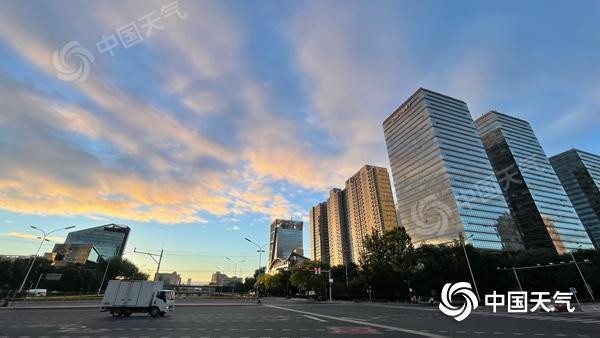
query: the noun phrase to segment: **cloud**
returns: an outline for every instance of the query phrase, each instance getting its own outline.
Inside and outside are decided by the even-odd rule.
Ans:
[[[240,227],[236,225],[232,225],[234,226],[227,227],[226,230],[229,231],[240,231]]]
[[[27,233],[13,232],[7,232],[9,233],[4,233],[0,234],[0,236],[11,237],[31,240],[40,241],[39,235],[31,234]],[[60,237],[51,236],[47,237],[48,240],[54,242],[60,242],[64,241],[64,237]]]

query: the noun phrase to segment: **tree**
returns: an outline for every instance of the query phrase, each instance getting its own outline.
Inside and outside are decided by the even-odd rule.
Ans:
[[[329,267],[328,264],[317,261],[307,261],[299,267],[294,268],[290,277],[290,284],[302,291],[315,291],[318,298],[323,300],[328,281],[327,280],[327,274],[316,275],[314,271],[315,268],[320,268],[326,271]]]
[[[396,299],[408,297],[408,292],[400,293],[405,280],[412,271],[415,265],[415,260],[414,249],[412,245],[410,237],[406,232],[404,228],[397,228],[379,235],[378,233],[366,238],[363,245],[364,249],[364,253],[361,259],[361,268],[367,282],[373,293],[373,297],[380,298]]]

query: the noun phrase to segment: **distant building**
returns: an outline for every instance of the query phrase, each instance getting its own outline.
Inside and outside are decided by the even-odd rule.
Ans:
[[[345,195],[345,191],[337,188],[334,188],[330,190],[327,202],[328,231],[329,239],[329,253],[331,266],[347,265],[350,261],[350,236],[347,224],[346,210],[345,207],[346,202]]]
[[[537,138],[528,122],[493,110],[478,118],[475,122],[482,141],[509,206],[514,220],[520,229],[526,248],[554,248],[560,255],[578,248],[587,249],[593,248],[592,243],[573,206]]]
[[[85,264],[89,262],[96,263],[100,260],[100,256],[98,252],[92,244],[80,244],[74,243],[68,244],[56,244],[50,254],[44,257],[48,257],[52,265],[60,267],[61,266],[65,266],[71,264]]]
[[[20,255],[0,255],[0,260],[4,260],[13,261],[20,259],[30,259],[31,257],[32,256]],[[44,256],[45,258],[47,257],[45,256]]]
[[[236,283],[243,283],[243,279],[238,277],[228,277],[226,274],[219,271],[214,272],[211,277],[211,282],[208,284],[211,286],[225,286],[225,287],[233,285],[234,281]]]
[[[174,272],[170,273],[159,273],[155,275],[155,281],[163,281],[164,286],[165,285],[180,285],[181,283],[181,277],[177,272]]]
[[[549,159],[580,219],[596,248],[600,250],[600,156],[579,150],[575,149],[571,149],[560,154],[553,156]]]
[[[368,165],[365,165],[354,175],[346,181],[345,196],[346,203],[345,206],[347,224],[350,235],[350,258],[353,263],[358,264],[360,258],[364,251],[363,243],[366,238],[376,233],[392,230],[398,227],[390,181],[388,172],[386,168]]]
[[[76,231],[68,233],[67,237],[64,244],[91,244],[103,259],[108,259],[115,256],[121,256],[124,252],[130,231],[130,227],[126,226],[114,224],[108,224],[100,226]]]
[[[520,243],[508,243],[501,237],[500,232],[515,233],[514,223],[504,222],[510,211],[465,102],[421,87],[392,113],[383,123],[385,137],[397,200],[397,208],[402,225],[417,245],[425,243],[436,244],[446,243],[462,238],[475,248],[498,250],[519,247]],[[498,225],[501,220],[503,225],[513,226],[513,230],[499,231]]]
[[[311,254],[312,260],[329,263],[330,258],[328,228],[327,203],[323,202],[311,208],[309,212],[309,235],[311,250]]]
[[[270,241],[269,258],[267,271],[269,271],[272,263],[276,259],[286,259],[293,251],[303,256],[303,222],[291,220],[275,219],[270,226]]]
[[[192,282],[192,280],[193,279],[189,278],[187,280],[187,286],[191,286]]]

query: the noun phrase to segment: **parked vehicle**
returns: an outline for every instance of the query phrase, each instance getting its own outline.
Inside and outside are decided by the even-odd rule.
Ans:
[[[149,313],[152,317],[163,316],[167,313],[174,310],[175,300],[175,295],[173,290],[162,290],[163,286],[163,282],[137,281],[130,281],[110,280],[101,303],[101,311],[109,311],[113,317],[118,317],[123,316],[128,317],[133,313]]]
[[[47,295],[47,289],[28,289],[30,290],[26,290],[26,295],[29,297],[42,297]]]

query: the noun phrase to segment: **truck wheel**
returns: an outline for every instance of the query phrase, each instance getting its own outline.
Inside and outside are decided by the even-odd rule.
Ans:
[[[133,312],[126,311],[128,312],[124,312],[123,315],[125,317],[130,317],[132,313]]]
[[[162,311],[158,314],[162,317],[164,317],[166,314],[166,312],[162,312]]]
[[[115,309],[111,311],[112,316],[116,318],[121,316],[122,314],[122,313],[119,309]]]
[[[149,312],[149,315],[150,313],[151,317],[155,317],[159,316],[160,311],[159,310],[157,307],[152,307]]]

